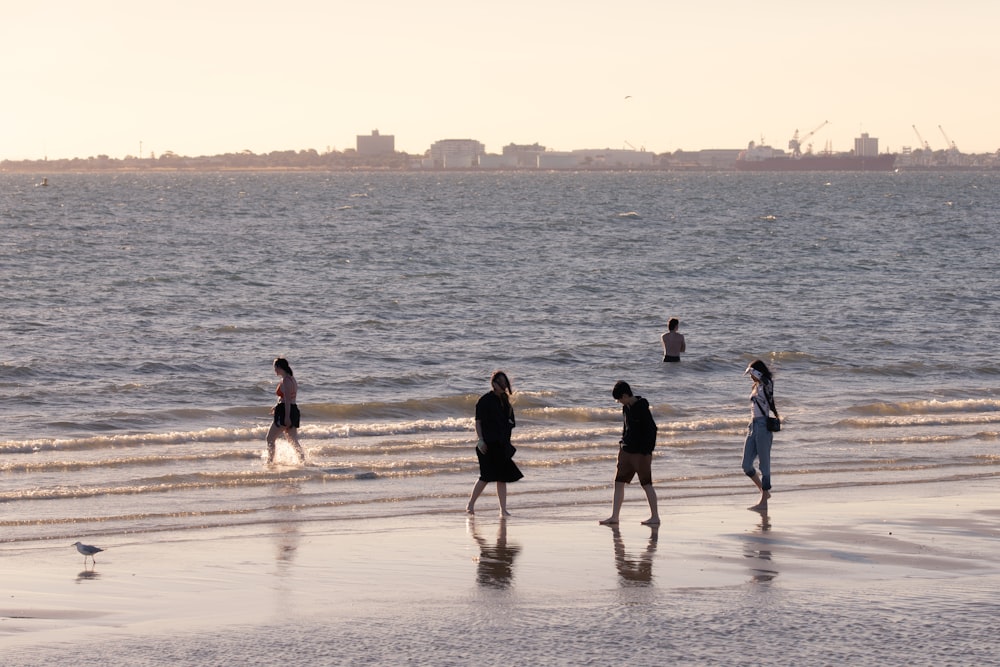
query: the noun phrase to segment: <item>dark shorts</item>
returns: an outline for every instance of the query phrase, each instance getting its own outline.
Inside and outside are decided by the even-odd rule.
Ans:
[[[678,356],[665,355],[663,359],[664,362],[678,362],[682,359]]]
[[[274,418],[273,423],[277,426],[284,427],[285,411],[285,404],[279,403],[274,410]],[[291,428],[300,428],[300,411],[296,404],[291,404]]]
[[[630,453],[621,448],[618,455],[617,470],[615,481],[628,484],[637,475],[642,486],[644,486],[652,484],[651,466],[652,454]]]

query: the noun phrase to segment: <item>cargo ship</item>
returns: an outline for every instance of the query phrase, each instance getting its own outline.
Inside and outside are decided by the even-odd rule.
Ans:
[[[747,149],[739,154],[735,168],[740,171],[890,171],[894,170],[895,154],[877,154],[877,139],[871,138],[866,134],[855,140],[856,151],[848,153],[831,153],[814,154],[810,152],[802,153],[799,150],[800,143],[797,134],[789,143],[791,153],[765,145],[760,145],[750,142]]]

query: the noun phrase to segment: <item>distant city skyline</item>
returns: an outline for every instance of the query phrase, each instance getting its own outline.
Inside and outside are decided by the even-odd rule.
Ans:
[[[165,5],[103,0],[55,0],[6,6],[0,29],[0,64],[5,92],[0,111],[0,161],[175,153],[187,156],[354,148],[356,136],[376,129],[395,136],[397,151],[420,155],[441,139],[475,139],[495,154],[508,144],[542,144],[551,150],[643,148],[658,154],[684,150],[745,148],[751,140],[786,150],[789,139],[821,127],[803,146],[847,152],[862,132],[878,138],[882,152],[922,147],[984,153],[1000,150],[1000,132],[994,113],[998,95],[990,78],[1000,62],[993,33],[1000,20],[1000,4],[958,0],[945,6],[925,0],[844,1],[834,6],[775,0],[757,5],[728,0],[697,4],[655,0],[596,1],[512,0],[500,6],[442,0],[414,4],[397,0],[359,2],[304,0],[285,12],[262,0],[181,0]]]

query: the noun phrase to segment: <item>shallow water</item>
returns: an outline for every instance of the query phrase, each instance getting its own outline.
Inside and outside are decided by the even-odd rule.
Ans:
[[[477,473],[472,448],[472,409],[493,368],[507,369],[515,387],[517,461],[527,476],[510,490],[513,508],[605,503],[621,418],[609,388],[622,377],[651,402],[660,430],[654,473],[662,497],[723,496],[751,491],[739,468],[750,384],[741,374],[748,361],[761,356],[776,370],[776,399],[786,425],[775,443],[775,490],[993,478],[1000,463],[1000,365],[994,353],[1000,274],[994,240],[1000,193],[997,174],[563,174],[283,174],[61,175],[37,189],[29,176],[0,175],[0,300],[5,348],[0,355],[0,404],[6,430],[0,446],[0,541],[21,541],[274,521],[289,514],[306,521],[461,509]],[[301,384],[302,440],[314,467],[265,468],[259,460],[275,383],[270,361],[286,354]],[[658,339],[669,316],[679,316],[689,347],[681,364],[662,365]]]

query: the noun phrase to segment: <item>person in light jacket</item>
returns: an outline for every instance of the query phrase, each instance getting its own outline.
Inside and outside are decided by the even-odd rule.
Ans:
[[[767,428],[767,419],[771,411],[778,416],[773,397],[773,376],[765,363],[757,358],[748,366],[744,373],[753,379],[753,387],[750,394],[751,416],[743,451],[742,468],[744,472],[754,483],[761,494],[759,502],[748,509],[759,511],[766,511],[771,493],[771,454],[773,435]],[[754,458],[759,461],[759,474],[754,468]]]

